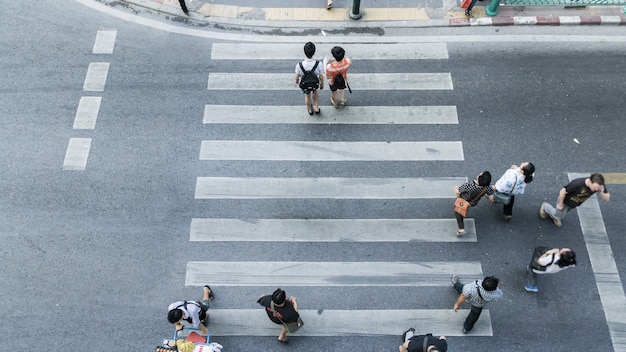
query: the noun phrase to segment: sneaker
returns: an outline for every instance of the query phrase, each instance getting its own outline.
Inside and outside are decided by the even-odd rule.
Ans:
[[[403,333],[402,338],[402,342],[405,342],[406,340],[406,335],[410,332],[415,333],[415,329],[412,327],[410,328],[406,331]]]
[[[539,214],[542,219],[546,219],[548,215],[545,211],[545,202],[542,202],[540,209]]]
[[[561,227],[562,223],[561,225],[561,220],[557,218],[552,218],[552,219],[554,223],[557,227]]]
[[[505,221],[510,221],[512,219],[512,215],[505,215],[504,217]]]
[[[536,286],[527,285],[523,288],[527,291],[530,292],[538,292],[538,287]]]
[[[462,330],[463,334],[467,334],[468,333],[468,329],[467,331],[464,327]]]
[[[459,281],[458,274],[457,276],[456,274],[452,276],[451,279],[452,286],[455,286]]]
[[[470,17],[471,15],[471,10],[466,10],[465,12],[465,16]]]

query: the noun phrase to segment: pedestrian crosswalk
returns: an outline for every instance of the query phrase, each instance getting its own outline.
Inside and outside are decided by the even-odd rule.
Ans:
[[[450,290],[450,275],[456,273],[468,280],[481,278],[483,274],[480,258],[473,261],[458,260],[451,254],[442,253],[436,261],[398,261],[392,256],[377,261],[337,259],[333,261],[318,261],[305,255],[294,260],[257,261],[239,257],[232,260],[210,260],[200,257],[187,262],[185,281],[187,286],[240,287],[356,287],[365,290],[383,287],[400,287],[421,290],[436,288]],[[466,219],[466,235],[457,237],[455,218],[416,218],[412,209],[408,218],[365,218],[361,217],[305,218],[298,214],[250,218],[238,213],[232,217],[214,218],[211,214],[191,219],[189,239],[198,245],[233,242],[240,246],[251,246],[261,243],[326,244],[366,246],[373,243],[419,245],[466,243],[478,242],[474,220]],[[306,175],[256,174],[252,168],[236,176],[220,167],[196,178],[194,198],[198,204],[217,203],[230,200],[263,202],[293,200],[305,201],[338,201],[385,202],[447,200],[451,210],[454,186],[467,181],[463,175],[432,175],[425,177],[407,174],[382,177],[368,177],[352,172],[348,178],[324,174],[324,168],[316,176]],[[199,163],[228,166],[237,163],[238,170],[248,162],[308,163],[346,165],[361,162],[384,164],[391,162],[406,162],[418,165],[423,162],[458,163],[466,160],[462,141],[437,138],[399,140],[363,140],[339,137],[331,139],[276,136],[260,140],[245,135],[240,138],[212,138],[199,141]],[[299,126],[340,125],[347,130],[376,125],[431,125],[454,126],[459,123],[455,105],[380,106],[374,101],[367,106],[348,106],[339,110],[323,105],[322,115],[306,116],[303,105],[255,105],[252,101],[237,105],[205,104],[202,123],[208,127],[236,126],[253,131],[259,126],[278,125],[288,128]],[[307,325],[296,334],[304,336],[398,335],[409,326],[440,334],[462,336],[461,327],[467,312],[454,313],[451,301],[448,309],[383,309],[379,306],[363,309],[342,310],[306,307],[306,297],[299,296],[300,312]],[[350,83],[357,91],[449,91],[455,89],[450,72],[420,72],[412,66],[401,72],[370,72],[357,60],[447,60],[448,52],[445,43],[410,43],[406,44],[344,45],[348,54],[360,71],[348,74]],[[297,91],[292,72],[258,72],[252,66],[244,72],[222,72],[213,69],[208,75],[207,90],[212,91]],[[275,336],[277,328],[257,309],[226,309],[211,307],[211,329],[212,336]],[[253,43],[214,43],[211,52],[211,60],[227,61],[244,60],[296,61],[302,58],[302,43],[259,44]],[[487,309],[471,334],[481,336],[492,336],[490,313]],[[333,45],[319,45],[317,53],[320,61]]]
[[[362,91],[377,90],[453,90],[453,85],[450,73],[369,73],[365,74],[359,73],[348,73],[349,79],[349,83],[353,89]],[[211,72],[208,77],[207,90],[293,90],[295,86],[293,73],[284,73],[280,74],[274,73],[229,73]]]
[[[476,242],[476,234],[474,220],[470,218],[465,221],[466,234],[460,237],[455,235],[456,223],[455,219],[225,219],[193,218],[190,227],[190,240],[201,242],[225,241],[232,242],[278,242],[282,241],[299,242],[444,242]]]
[[[273,106],[251,105],[211,105],[207,104],[204,111],[203,124],[308,124],[350,124],[367,125],[388,124],[411,125],[450,125],[459,124],[456,106],[350,106],[339,111],[331,108],[325,108],[321,116],[317,114],[315,118],[303,119],[293,118],[302,115],[303,106]]]

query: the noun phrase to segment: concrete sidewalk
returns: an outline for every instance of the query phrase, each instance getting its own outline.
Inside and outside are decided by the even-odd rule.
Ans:
[[[593,6],[569,8],[562,6],[506,6],[500,5],[496,16],[485,15],[485,9],[489,4],[488,0],[477,2],[470,19],[466,17],[457,0],[383,0],[361,1],[360,9],[361,19],[355,20],[350,18],[353,0],[334,0],[334,6],[329,10],[325,9],[326,0],[270,0],[266,1],[252,0],[185,0],[190,12],[188,16],[183,13],[177,0],[124,0],[108,2],[111,7],[124,3],[133,7],[147,8],[162,14],[179,16],[190,23],[205,24],[227,28],[240,27],[251,28],[258,27],[268,29],[329,29],[383,27],[427,27],[472,26],[537,25],[626,25],[626,17],[623,6]]]

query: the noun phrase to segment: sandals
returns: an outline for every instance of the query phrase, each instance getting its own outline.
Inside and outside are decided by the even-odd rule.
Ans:
[[[332,98],[330,100],[332,105],[336,108],[340,107],[339,106]]]
[[[285,338],[281,340],[279,337],[278,341],[285,344],[289,342],[289,339],[287,337],[283,337]]]
[[[340,100],[340,106],[345,106],[348,100],[349,99],[343,99],[345,100]]]

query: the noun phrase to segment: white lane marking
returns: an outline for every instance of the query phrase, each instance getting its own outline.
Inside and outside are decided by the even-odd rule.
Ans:
[[[453,90],[453,85],[450,73],[381,73],[353,74],[349,73],[348,78],[352,89],[357,90]],[[282,73],[276,73],[272,74],[264,73],[209,73],[207,89],[212,90],[291,90],[300,89],[294,86],[294,74]]]
[[[358,262],[281,262],[277,261],[267,262],[252,261],[248,262],[194,261],[187,264],[185,284],[189,286],[201,286],[207,283],[217,286],[322,286],[348,286],[387,287],[391,286],[412,287],[447,287],[452,290],[450,281],[451,273],[458,274],[463,280],[470,281],[482,278],[482,268],[480,262]]]
[[[460,310],[456,313],[451,309],[412,309],[390,310],[329,310],[322,307],[315,309],[306,309],[306,297],[298,296],[299,313],[305,325],[297,332],[289,335],[296,336],[375,336],[391,335],[399,337],[410,326],[422,333],[434,331],[437,335],[454,336],[468,336],[461,333],[464,319],[469,315],[469,310]],[[256,309],[209,309],[210,322],[208,328],[211,336],[277,336],[281,327],[273,323],[268,319],[263,307],[260,306]],[[484,309],[470,336],[493,336],[491,319],[489,309]]]
[[[455,219],[225,219],[193,218],[190,227],[190,241],[259,242],[278,242],[282,241],[295,242],[477,242],[474,219],[465,218],[466,235],[460,237],[456,235],[457,225]]]
[[[404,59],[408,60],[429,59],[448,59],[448,51],[445,43],[415,43],[405,44],[394,43],[364,46],[360,45],[347,45],[341,46],[347,51],[349,59],[356,60],[376,59],[383,60],[389,60]],[[298,43],[289,44],[273,43],[255,44],[245,43],[213,43],[211,53],[211,59],[216,60],[303,60],[303,43]],[[318,60],[323,60],[323,56],[330,52],[332,45],[317,45],[316,52],[320,56]]]
[[[460,161],[464,159],[462,142],[458,141],[385,142],[303,141],[260,141],[238,140],[206,140],[201,142],[200,160],[260,160],[283,161],[430,161],[435,160]]]
[[[96,38],[94,43],[93,50],[92,49],[93,54],[112,54],[114,49],[117,32],[116,30],[102,30],[97,32]]]
[[[581,205],[577,209],[580,224],[600,297],[612,342],[614,351],[619,352],[626,351],[626,309],[626,298],[622,284],[603,219],[597,195],[588,199]],[[569,180],[590,176],[585,173],[568,173]]]
[[[69,141],[63,165],[63,170],[83,171],[85,170],[89,154],[91,143],[92,138],[71,138]]]
[[[306,111],[306,106],[267,106],[245,105],[205,105],[203,120],[204,124],[226,123],[231,124],[458,124],[457,106],[347,106],[340,111],[329,106],[320,106],[321,114],[310,117]]]
[[[104,89],[107,77],[110,63],[106,62],[95,62],[89,64],[88,70],[86,76],[83,87],[84,91],[89,91],[102,92]]]
[[[453,187],[467,181],[465,177],[413,178],[256,178],[216,177],[197,177],[195,199],[286,199],[302,198],[323,199],[397,199],[436,198],[454,198]]]
[[[320,35],[315,37],[316,43],[327,43],[331,44],[340,43],[414,43],[487,42],[553,42],[626,43],[626,36],[620,35],[613,36],[601,35],[504,35],[497,34],[493,35],[475,35],[427,36],[348,36],[341,34],[324,36]],[[133,23],[172,33],[210,39],[258,42],[285,43],[304,43],[311,40],[311,35],[295,36],[286,36],[230,33],[223,31],[209,31],[205,29],[188,28],[177,24],[164,23],[160,20],[154,20],[111,7],[94,0],[73,0],[83,5],[111,16]],[[351,25],[364,28],[371,27],[371,23],[360,24],[355,20]],[[310,22],[310,29],[319,26],[319,22]],[[346,26],[343,21],[338,26]]]
[[[94,129],[99,111],[101,103],[101,97],[81,97],[76,114],[73,126],[73,129]]]

